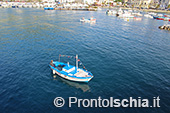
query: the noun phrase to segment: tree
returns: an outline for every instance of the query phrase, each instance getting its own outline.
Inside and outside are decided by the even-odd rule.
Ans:
[[[134,4],[132,4],[132,10],[134,8]]]
[[[151,5],[149,3],[147,8],[150,9]]]
[[[122,2],[122,0],[115,0],[115,2]]]
[[[170,7],[170,3],[168,6],[168,10]]]
[[[160,5],[159,3],[156,7],[157,10],[160,6]]]
[[[142,4],[140,4],[139,7],[140,10],[142,5]]]

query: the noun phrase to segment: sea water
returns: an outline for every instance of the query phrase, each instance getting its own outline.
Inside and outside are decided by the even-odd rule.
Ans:
[[[24,9],[1,9],[0,12],[0,112],[3,113],[37,112],[46,113],[48,112],[67,113],[71,112],[76,113],[82,112],[83,113],[103,112],[130,113],[169,113],[170,97],[170,31],[157,29],[161,25],[169,23],[148,18],[143,18],[142,21],[136,21],[132,20],[128,21],[112,16],[108,16],[105,14],[105,10],[93,12],[83,11],[46,11],[39,9]],[[151,100],[155,97],[160,96],[160,107],[158,108],[107,108],[86,108],[74,106],[69,109],[67,101],[69,97],[75,97],[85,99],[99,98],[98,97],[109,99],[111,97],[121,99],[128,99],[131,97],[138,99],[138,97],[145,98]],[[59,77],[54,78],[51,70],[49,67],[50,60],[58,60],[59,54],[75,56],[74,55],[78,54],[80,59],[88,70],[93,73],[94,77],[88,84],[77,83],[66,80]],[[60,108],[55,107],[53,102],[56,97],[63,97],[66,101],[66,105]],[[81,17],[89,18],[92,16],[97,19],[96,23],[81,23],[80,20]],[[61,61],[65,62],[70,61],[70,64],[75,65],[74,59],[61,58]]]

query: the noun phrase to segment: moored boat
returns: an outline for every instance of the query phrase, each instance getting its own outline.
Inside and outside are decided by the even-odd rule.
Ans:
[[[166,17],[165,19],[164,17],[164,21],[170,21],[170,18]]]
[[[153,16],[149,14],[144,14],[144,17],[151,18],[153,18]]]
[[[136,20],[137,20],[141,21],[142,19],[143,18],[135,17],[133,18]]]
[[[153,16],[153,19],[157,19],[158,16]]]
[[[49,65],[53,72],[53,74],[56,74],[61,77],[65,79],[77,82],[86,82],[86,83],[90,81],[93,77],[93,74],[85,69],[84,64],[83,67],[84,69],[78,67],[78,62],[80,62],[79,58],[78,60],[78,56],[77,54],[75,58],[76,60],[76,66],[70,65],[69,66],[69,62],[67,63],[60,62],[60,57],[64,57],[73,58],[75,57],[64,55],[59,55],[59,61],[54,61],[52,60]],[[82,65],[82,62],[81,63]]]
[[[113,10],[107,10],[106,13],[108,15],[116,15],[117,11]]]
[[[44,5],[44,10],[54,10],[56,6],[56,3],[54,2],[45,2]]]
[[[158,17],[155,19],[160,20],[164,20],[165,17]]]
[[[92,17],[89,19],[85,19],[83,16],[80,20],[80,22],[85,22],[89,23],[92,22],[96,22],[96,19]]]
[[[54,7],[44,7],[44,10],[54,10]]]

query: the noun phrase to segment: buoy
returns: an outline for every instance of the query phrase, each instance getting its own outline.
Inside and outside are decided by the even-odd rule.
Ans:
[[[53,74],[55,74],[55,70],[53,70]]]
[[[56,75],[54,75],[53,78],[56,78]]]

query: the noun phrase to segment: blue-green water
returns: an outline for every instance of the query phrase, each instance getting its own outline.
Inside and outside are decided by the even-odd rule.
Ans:
[[[83,112],[99,112],[132,113],[169,113],[170,97],[170,31],[158,30],[158,26],[165,24],[167,22],[144,18],[142,21],[130,21],[128,22],[113,16],[108,16],[105,14],[105,10],[96,12],[70,11],[46,11],[38,9],[1,9],[0,12],[0,90],[0,113],[39,112],[43,113],[52,112],[67,113],[71,112],[76,113]],[[160,96],[160,108],[79,108],[75,106],[71,108],[68,107],[68,102],[63,108],[56,108],[53,103],[54,98],[59,97],[64,97],[67,101],[70,96],[73,96],[79,98],[86,98],[90,99],[99,97],[104,98],[108,98],[112,97],[120,99],[132,97],[136,98],[140,97],[152,100],[153,97]],[[82,84],[68,81],[58,77],[54,79],[50,69],[48,65],[51,60],[58,60],[58,55],[60,54],[74,55],[77,54],[88,70],[92,72],[95,77],[87,84]],[[93,15],[97,20],[96,24],[82,23],[78,21],[82,17],[90,18]],[[62,61],[67,61],[67,59],[62,59]]]

